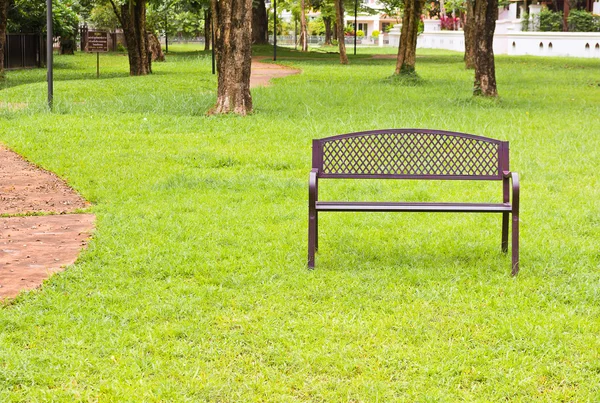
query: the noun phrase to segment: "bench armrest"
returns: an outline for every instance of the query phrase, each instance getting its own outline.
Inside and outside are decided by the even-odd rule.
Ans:
[[[519,178],[518,173],[514,172],[504,171],[503,174],[503,180],[506,181],[510,180],[512,183],[512,204],[511,202],[513,214],[518,216],[519,212],[520,189]]]
[[[309,175],[309,208],[315,208],[318,195],[318,172],[319,172],[318,168],[313,168]]]

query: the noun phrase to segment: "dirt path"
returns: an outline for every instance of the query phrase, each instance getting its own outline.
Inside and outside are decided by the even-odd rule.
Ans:
[[[71,214],[79,209],[85,208],[90,205],[63,181],[52,173],[38,168],[24,160],[18,155],[0,145],[0,216],[0,256],[0,300],[17,296],[21,291],[37,288],[54,273],[75,262],[81,249],[85,247],[94,227],[95,216],[91,214]],[[269,57],[255,57],[252,62],[251,87],[269,86],[271,78],[278,78],[300,73],[300,70],[260,61]],[[33,213],[51,213],[54,215],[30,215]],[[19,215],[30,214],[26,218]],[[0,103],[0,107],[8,106]]]
[[[0,212],[4,217],[0,218],[0,299],[15,297],[21,291],[39,287],[46,278],[67,266],[74,263],[81,249],[85,246],[94,227],[94,214],[67,214],[89,206],[87,202],[55,175],[26,162],[20,156],[0,145]],[[34,213],[54,213],[57,215],[25,216],[14,216]]]
[[[252,63],[250,83],[250,87],[253,88],[261,86],[267,86],[271,85],[270,80],[273,78],[285,77],[291,75],[300,74],[301,70],[275,64],[261,62],[261,60],[268,60],[269,56],[259,56],[252,59]]]

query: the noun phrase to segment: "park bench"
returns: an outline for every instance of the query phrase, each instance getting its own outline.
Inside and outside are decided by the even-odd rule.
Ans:
[[[502,227],[501,250],[506,253],[508,248],[509,214],[512,214],[512,276],[519,272],[519,185],[518,174],[509,170],[509,142],[462,133],[421,129],[390,129],[352,133],[313,140],[312,165],[309,181],[309,208],[308,267],[314,269],[316,252],[318,248],[318,215],[322,212],[401,212],[502,213]],[[318,197],[319,180],[327,178],[340,179],[399,179],[422,180],[493,180],[502,181],[503,203],[389,202],[321,201]],[[512,181],[512,203],[509,197]]]

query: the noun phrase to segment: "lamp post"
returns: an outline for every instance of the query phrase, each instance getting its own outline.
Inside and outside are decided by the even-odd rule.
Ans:
[[[273,0],[274,8],[274,35],[273,56],[273,60],[276,61],[276,56],[277,36],[277,13],[276,0]]]
[[[354,29],[354,55],[356,55],[357,39],[357,14],[358,4],[358,0],[355,0],[355,7],[354,12],[355,10]]]
[[[47,0],[47,66],[47,73],[48,95],[48,99],[47,101],[51,111],[53,107],[53,35],[52,4],[52,0]]]

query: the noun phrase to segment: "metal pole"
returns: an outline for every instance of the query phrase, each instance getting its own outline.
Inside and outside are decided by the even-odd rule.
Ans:
[[[52,0],[47,0],[47,72],[48,94],[48,105],[51,111],[53,107],[53,39]]]
[[[354,55],[356,55],[357,37],[357,16],[358,0],[355,0],[355,9],[354,30]]]
[[[274,52],[273,56],[273,60],[276,61],[276,56],[277,36],[277,13],[276,0],[273,1],[274,7],[274,39],[273,52]]]
[[[215,38],[214,23],[214,19],[211,11],[211,17],[210,15],[211,23],[211,45],[212,65],[212,74],[216,74],[215,62],[216,58],[215,51]]]
[[[165,14],[165,46],[166,44],[165,52],[168,53],[168,16],[166,11]]]

